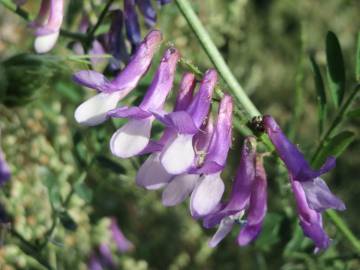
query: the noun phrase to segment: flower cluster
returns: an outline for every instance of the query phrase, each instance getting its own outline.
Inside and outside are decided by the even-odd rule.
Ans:
[[[112,269],[116,269],[116,264],[113,258],[111,250],[109,244],[104,242],[99,245],[96,250],[93,251],[90,257],[88,264],[88,269],[91,270]],[[118,224],[115,218],[111,218],[111,222],[109,228],[113,241],[116,246],[117,250],[122,253],[130,251],[134,248],[133,244],[125,237]]]
[[[190,213],[195,219],[202,220],[204,227],[210,228],[218,225],[218,229],[209,244],[214,247],[229,233],[235,224],[240,224],[241,228],[237,241],[239,245],[246,245],[255,239],[260,232],[267,210],[267,179],[263,163],[264,153],[257,153],[256,147],[257,141],[255,137],[245,137],[240,162],[228,201],[221,202],[225,187],[220,175],[225,166],[232,139],[231,131],[233,107],[232,98],[226,94],[220,99],[216,120],[211,109],[213,91],[217,82],[217,72],[212,69],[206,71],[201,80],[197,81],[194,74],[185,73],[181,79],[175,105],[171,112],[164,111],[164,104],[167,96],[173,87],[176,68],[180,55],[176,48],[170,47],[165,52],[150,85],[139,106],[118,106],[118,102],[135,89],[140,79],[148,71],[155,53],[162,39],[161,33],[153,29],[139,45],[125,68],[112,80],[107,79],[103,74],[90,70],[76,72],[73,79],[81,85],[97,90],[99,93],[83,103],[75,110],[75,119],[81,124],[91,126],[99,124],[110,118],[125,118],[129,121],[116,131],[110,139],[110,148],[112,153],[119,158],[128,158],[144,154],[150,154],[139,169],[136,179],[136,184],[149,190],[163,189],[162,201],[165,206],[175,206],[190,196]],[[287,167],[291,184],[299,212],[300,223],[305,235],[313,240],[318,250],[327,248],[330,241],[323,228],[321,213],[328,208],[344,211],[345,207],[341,200],[334,196],[320,176],[335,166],[335,159],[330,157],[319,170],[313,170],[297,147],[289,141],[271,116],[264,116],[261,120],[260,126],[267,134],[275,147],[276,151]],[[156,141],[150,139],[152,124],[156,119],[165,126],[162,136]]]
[[[150,0],[124,0],[123,11],[117,8],[112,10],[109,14],[112,18],[112,22],[108,33],[97,37],[93,40],[89,52],[91,54],[99,54],[108,53],[114,56],[111,62],[111,67],[119,68],[119,61],[127,62],[127,51],[123,34],[123,25],[125,25],[126,35],[131,45],[133,53],[141,41],[141,34],[139,20],[137,10],[138,9],[143,17],[146,24],[150,28],[155,25],[157,18],[156,11]],[[48,52],[54,47],[59,36],[64,15],[64,0],[42,0],[40,6],[38,14],[35,20],[30,23],[30,27],[34,28],[35,36],[34,48],[37,53],[44,53]],[[87,16],[84,15],[79,27],[80,33],[86,34],[89,29],[90,24]],[[172,1],[170,0],[157,0],[160,7]],[[18,0],[14,2],[18,5],[24,5],[26,0]],[[76,46],[78,52],[84,51],[80,43]]]

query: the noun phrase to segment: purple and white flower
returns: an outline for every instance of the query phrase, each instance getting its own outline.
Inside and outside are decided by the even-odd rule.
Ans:
[[[154,30],[147,35],[139,46],[136,52],[130,60],[127,66],[111,81],[106,78],[103,74],[89,70],[79,71],[74,75],[74,79],[77,83],[90,88],[95,89],[100,92],[83,103],[75,110],[75,118],[77,122],[84,125],[93,126],[101,123],[105,121],[109,118],[108,112],[113,109],[115,109],[119,101],[129,94],[137,85],[142,76],[147,72],[151,64],[155,52],[162,40],[162,35],[160,31]]]
[[[317,170],[312,169],[310,165],[304,156],[294,144],[289,141],[276,122],[271,116],[264,116],[263,122],[265,130],[276,149],[279,156],[284,163],[288,170],[291,183],[297,204],[300,218],[300,223],[305,235],[311,238],[316,243],[317,249],[326,249],[330,242],[326,234],[323,229],[321,214],[325,210],[330,208],[342,211],[346,208],[343,202],[332,193],[324,181],[320,176],[335,167],[335,157],[329,157],[321,168]]]
[[[219,242],[223,240],[233,227],[234,223],[242,223],[241,218],[247,213],[247,219],[238,236],[237,241],[239,245],[246,245],[257,237],[261,230],[263,220],[267,210],[267,183],[265,171],[263,165],[262,155],[256,155],[256,139],[253,137],[247,137],[244,142],[240,163],[235,180],[232,187],[230,198],[228,202],[218,204],[217,209],[204,218],[204,227],[210,228],[220,224],[217,231],[209,243],[211,247],[217,246]]]
[[[195,152],[193,146],[193,137],[199,130],[208,115],[211,103],[212,96],[217,80],[217,74],[215,70],[211,69],[204,74],[198,91],[189,106],[184,110],[177,111],[164,115],[157,114],[157,117],[162,123],[176,131],[176,135],[166,143],[161,153],[160,159],[163,166],[168,173],[176,175],[187,172],[194,164],[195,158]]]
[[[59,36],[64,14],[64,0],[42,0],[39,12],[37,18],[29,25],[35,29],[35,36],[36,36],[34,44],[35,51],[38,53],[45,53],[50,51],[54,47]]]
[[[176,131],[170,127],[167,127],[158,142],[150,142],[146,149],[142,153],[152,153],[142,165],[139,170],[136,179],[136,183],[140,186],[150,190],[158,189],[164,187],[174,176],[168,173],[162,165],[160,161],[160,155],[164,145],[174,137],[176,136]],[[192,100],[194,91],[196,84],[195,76],[191,73],[185,73],[181,81],[178,94],[176,100],[173,112],[185,110],[188,107]]]
[[[143,151],[149,143],[150,139],[152,123],[155,119],[152,113],[162,111],[167,96],[172,88],[175,75],[176,67],[178,60],[180,56],[178,51],[172,47],[167,49],[148,89],[141,103],[138,107],[120,107],[109,112],[108,116],[116,118],[129,118],[128,122],[114,133],[110,142],[110,147],[113,154],[122,158],[127,158],[137,155]]]

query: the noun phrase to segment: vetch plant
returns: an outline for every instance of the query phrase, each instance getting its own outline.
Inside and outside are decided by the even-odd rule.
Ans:
[[[350,244],[356,257],[360,251],[360,242],[337,212],[351,209],[351,200],[336,189],[344,180],[336,182],[324,177],[334,170],[337,160],[341,171],[342,154],[357,135],[350,129],[340,128],[346,121],[359,115],[358,109],[349,110],[359,91],[360,39],[358,47],[356,83],[350,92],[340,41],[332,31],[327,34],[325,47],[327,83],[323,80],[323,69],[315,52],[309,56],[316,86],[317,115],[313,114],[311,101],[300,99],[298,78],[295,106],[291,124],[278,124],[289,118],[270,107],[261,109],[272,113],[263,116],[235,77],[209,35],[213,30],[207,32],[194,10],[207,13],[202,2],[190,4],[187,0],[162,1],[140,0],[81,1],[41,0],[37,18],[31,21],[26,10],[31,4],[25,1],[0,0],[5,7],[27,20],[35,32],[34,48],[38,55],[20,54],[0,61],[0,109],[4,123],[0,123],[6,134],[0,153],[0,216],[1,242],[5,244],[6,259],[17,252],[32,258],[30,263],[14,262],[15,268],[36,268],[39,264],[48,269],[66,268],[111,269],[158,269],[141,258],[157,251],[160,243],[172,243],[164,252],[164,267],[168,266],[167,259],[171,257],[173,269],[190,267],[190,262],[201,268],[211,268],[210,257],[217,258],[216,250],[224,250],[225,257],[233,258],[226,241],[237,239],[231,248],[243,248],[243,254],[256,256],[256,267],[262,267],[266,254],[274,254],[275,244],[281,249],[284,269],[296,268],[299,261],[313,268],[326,269],[329,260],[343,259],[342,245]],[[204,72],[189,60],[193,55],[184,55],[183,50],[190,38],[177,39],[183,22],[177,17],[180,13],[199,42],[202,50],[212,63],[212,68],[199,62]],[[306,104],[309,116],[318,127],[319,140],[303,143],[299,136],[294,136]],[[157,9],[172,2],[166,22],[171,24],[172,37],[158,19]],[[224,44],[221,52],[227,54],[234,44],[229,31],[222,36]],[[62,73],[53,73],[49,66],[59,61],[69,67]],[[37,95],[39,82],[54,89],[45,96]],[[60,37],[58,54],[68,54],[64,57],[49,54]],[[79,85],[95,93],[89,98],[84,98]],[[217,4],[226,6],[232,16],[232,5],[237,6],[239,1]],[[209,235],[202,234],[194,222],[209,230]],[[28,170],[28,163],[36,165],[36,171]],[[307,123],[300,127],[309,135]],[[179,244],[181,252],[171,254]],[[32,192],[38,194],[47,200],[39,200]],[[43,62],[45,69],[34,68]],[[161,196],[151,191],[161,190]],[[301,43],[302,57],[306,54]],[[122,219],[121,229],[116,221]],[[267,92],[266,101],[273,94]],[[332,105],[327,100],[330,92]],[[74,33],[66,29],[78,29]]]

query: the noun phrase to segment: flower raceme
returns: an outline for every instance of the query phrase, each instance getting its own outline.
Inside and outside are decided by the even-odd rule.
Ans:
[[[35,28],[35,36],[36,36],[34,44],[35,51],[38,53],[45,53],[50,51],[54,47],[59,36],[64,14],[64,0],[42,0],[37,18],[31,23],[30,22],[30,27]]]
[[[263,154],[256,152],[256,137],[245,137],[240,162],[228,202],[221,202],[225,187],[220,175],[225,167],[228,154],[231,144],[231,132],[233,105],[232,97],[225,94],[220,101],[217,117],[214,122],[211,112],[212,95],[218,79],[217,71],[210,69],[205,72],[199,83],[192,73],[185,73],[182,78],[173,111],[168,113],[164,111],[164,104],[169,93],[173,87],[177,63],[180,56],[177,49],[170,47],[165,52],[150,85],[139,106],[118,106],[118,102],[135,89],[139,81],[149,69],[154,55],[162,39],[161,33],[154,29],[141,42],[125,67],[114,79],[108,80],[103,74],[93,71],[79,71],[74,76],[74,80],[81,85],[97,90],[99,93],[82,104],[76,109],[75,118],[80,124],[92,126],[103,122],[110,118],[125,118],[129,121],[115,132],[110,141],[111,152],[117,157],[126,158],[144,154],[150,154],[137,173],[136,184],[151,191],[163,188],[162,201],[165,206],[175,206],[190,196],[190,213],[194,218],[203,220],[204,227],[210,228],[218,225],[218,229],[208,244],[213,247],[217,246],[232,229],[236,223],[242,224],[237,240],[238,244],[242,246],[250,243],[259,235],[267,209],[267,179],[263,163]],[[261,124],[288,170],[291,185],[299,214],[300,224],[305,234],[315,242],[316,250],[326,249],[331,242],[323,228],[321,212],[329,208],[345,210],[343,202],[331,193],[326,183],[319,177],[335,166],[335,159],[330,157],[319,170],[313,170],[297,147],[289,141],[271,116],[264,116]],[[156,119],[166,126],[160,139],[156,141],[150,139],[152,124]]]

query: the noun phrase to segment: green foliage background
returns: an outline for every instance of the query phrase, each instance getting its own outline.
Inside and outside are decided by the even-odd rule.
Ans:
[[[36,245],[47,239],[44,235],[53,224],[53,208],[59,217],[48,241],[39,253],[60,269],[85,269],[89,254],[102,241],[112,242],[107,228],[110,216],[116,216],[125,234],[135,245],[135,251],[119,255],[114,245],[112,248],[120,269],[223,269],[280,269],[284,270],[309,269],[360,269],[359,255],[326,217],[324,226],[333,240],[330,250],[314,256],[312,243],[304,237],[298,227],[293,199],[284,169],[272,157],[266,160],[269,185],[269,211],[262,234],[254,244],[241,248],[235,244],[236,229],[215,249],[209,249],[207,242],[214,231],[202,229],[200,223],[190,218],[187,203],[173,208],[161,206],[161,193],[142,190],[134,184],[134,176],[144,158],[120,160],[111,156],[108,147],[109,137],[121,123],[115,120],[93,128],[80,127],[73,119],[74,110],[90,93],[71,82],[71,73],[87,66],[69,56],[74,53],[66,47],[70,39],[60,38],[60,42],[54,51],[30,68],[23,63],[17,64],[11,76],[1,77],[0,97],[6,82],[6,96],[23,96],[25,105],[8,102],[8,107],[0,105],[1,144],[13,174],[11,182],[1,189],[0,201],[6,205],[17,231]],[[193,0],[193,6],[238,80],[262,113],[272,114],[278,120],[309,158],[315,149],[319,140],[316,93],[309,54],[313,54],[326,80],[325,40],[327,31],[331,30],[337,34],[343,50],[348,88],[355,84],[356,43],[360,24],[360,2],[348,0],[311,1],[267,0]],[[358,169],[359,163],[359,141],[355,140],[338,161],[336,169],[326,177],[329,186],[347,204],[347,210],[341,214],[355,235],[360,236],[360,228],[358,223],[360,186]],[[165,40],[176,45],[182,55],[203,70],[212,66],[175,4],[169,4],[159,11],[158,28],[164,32]],[[32,34],[20,18],[0,6],[0,54],[2,60],[19,53],[32,52]],[[5,231],[4,246],[0,248],[0,269],[42,269],[34,259],[24,253],[23,243]],[[223,175],[227,186],[231,183],[238,160],[243,137],[236,130],[227,168]],[[151,78],[151,74],[145,78],[137,91],[127,102],[135,102],[142,96]],[[79,13],[74,9],[69,10],[66,28],[75,30]],[[353,117],[346,122],[346,129],[358,133],[359,118]],[[334,116],[335,109],[328,91],[328,119]],[[30,3],[25,8],[35,14],[37,1]],[[84,1],[84,9],[91,10],[90,1]],[[95,19],[100,9],[94,9],[91,14]],[[155,136],[161,131],[160,125],[155,128]]]

